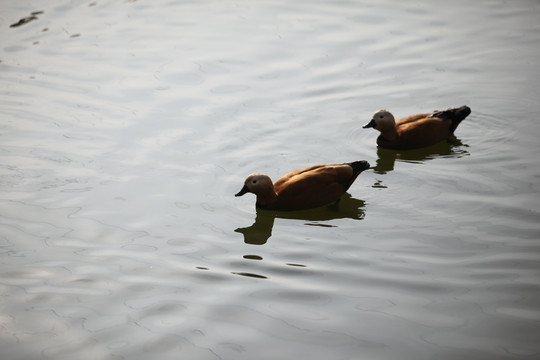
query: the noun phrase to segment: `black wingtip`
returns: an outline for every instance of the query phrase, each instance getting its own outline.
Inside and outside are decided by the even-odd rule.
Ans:
[[[354,172],[358,172],[359,173],[369,168],[370,168],[370,163],[364,160],[359,160],[361,161],[355,161],[347,164],[349,165],[353,168]]]
[[[453,121],[461,121],[471,114],[471,108],[465,105],[463,106],[454,108],[450,108],[446,110],[440,111],[436,111],[430,116],[433,117],[437,117],[443,119],[449,119]]]
[[[465,105],[461,107],[455,109],[455,115],[456,117],[461,119],[461,120],[465,119],[468,115],[470,115],[472,111],[471,112],[471,108]]]
[[[465,105],[460,107],[448,110],[452,112],[450,117],[452,122],[452,126],[450,128],[450,133],[453,134],[456,129],[461,122],[462,121],[469,115],[471,114],[471,108]]]
[[[471,114],[471,108],[465,105],[460,107],[454,108],[450,108],[446,110],[442,111],[436,111],[429,117],[436,117],[441,119],[444,121],[451,121],[452,125],[451,124],[449,131],[452,135],[458,126],[467,116]]]

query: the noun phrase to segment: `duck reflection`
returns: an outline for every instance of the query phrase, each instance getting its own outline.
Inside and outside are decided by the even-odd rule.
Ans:
[[[325,206],[307,210],[299,211],[281,211],[263,210],[257,209],[255,221],[250,227],[238,228],[235,231],[243,234],[245,243],[256,245],[261,245],[265,244],[272,234],[272,230],[275,218],[298,220],[306,221],[305,225],[320,226],[330,226],[332,225],[318,223],[336,219],[349,218],[357,220],[363,219],[365,215],[365,201],[354,198],[346,192],[339,201]]]
[[[378,158],[376,164],[373,168],[374,172],[378,174],[385,174],[393,170],[394,170],[395,160],[406,162],[419,163],[429,160],[441,157],[446,157],[457,158],[469,155],[469,152],[465,149],[468,145],[463,144],[459,139],[453,136],[448,139],[439,143],[427,147],[410,150],[395,150],[377,147],[377,154]]]

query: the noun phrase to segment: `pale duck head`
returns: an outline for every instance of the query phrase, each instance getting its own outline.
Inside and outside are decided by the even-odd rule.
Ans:
[[[248,192],[256,194],[260,194],[271,189],[273,190],[273,185],[272,181],[269,176],[261,173],[253,173],[246,178],[243,188],[234,196],[241,196]]]
[[[368,128],[372,127],[382,132],[385,128],[395,128],[395,120],[393,114],[386,110],[382,109],[375,112],[370,122],[362,128]]]

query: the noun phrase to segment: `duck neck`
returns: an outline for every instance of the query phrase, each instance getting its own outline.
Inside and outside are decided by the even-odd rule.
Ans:
[[[394,141],[398,138],[398,134],[396,129],[395,126],[393,127],[387,127],[381,130],[381,132],[379,136],[380,140],[385,141]]]
[[[271,208],[273,204],[277,203],[278,197],[273,187],[266,189],[262,192],[257,193],[257,197],[256,206],[262,209]]]

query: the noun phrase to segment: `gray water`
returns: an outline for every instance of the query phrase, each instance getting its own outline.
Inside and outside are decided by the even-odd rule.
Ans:
[[[540,2],[534,1],[202,1],[3,1],[0,6],[0,350],[1,359],[394,359],[531,359],[540,358],[540,127],[537,120],[540,109]],[[258,170],[276,179],[288,171],[318,163],[341,162],[368,159],[373,168],[362,173],[339,204],[303,212],[283,213],[256,211],[254,196],[234,197],[247,175]],[[425,149],[401,152],[377,149],[373,129],[361,129],[375,111],[384,107],[399,116],[463,105],[471,106],[472,114],[459,126],[454,139]]]

